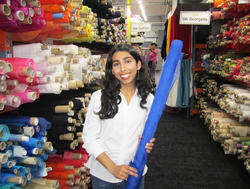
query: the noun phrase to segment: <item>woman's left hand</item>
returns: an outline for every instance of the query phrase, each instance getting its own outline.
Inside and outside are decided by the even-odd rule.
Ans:
[[[153,138],[152,138],[149,143],[146,143],[146,147],[145,145],[146,151],[149,155],[150,154],[153,148],[155,140],[157,139]],[[139,142],[141,140],[142,136],[139,136]]]

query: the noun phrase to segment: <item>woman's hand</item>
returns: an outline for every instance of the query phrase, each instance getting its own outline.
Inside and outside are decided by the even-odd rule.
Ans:
[[[153,148],[155,140],[157,139],[153,138],[152,138],[149,143],[146,144],[145,149],[146,147],[146,151],[149,155],[150,154]],[[143,136],[139,136],[139,143],[140,141],[142,137]]]
[[[139,176],[135,173],[137,173],[137,170],[134,168],[130,166],[126,165],[118,165],[120,166],[115,166],[114,170],[113,171],[113,175],[117,178],[123,180],[127,180],[128,176],[129,175],[131,175],[135,177]]]
[[[147,143],[145,147],[146,148],[146,152],[149,154],[150,154],[153,148],[155,140],[157,139],[153,138],[150,140],[150,143]]]

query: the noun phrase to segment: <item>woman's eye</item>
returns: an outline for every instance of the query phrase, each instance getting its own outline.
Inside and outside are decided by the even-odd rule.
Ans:
[[[127,60],[126,63],[131,63],[132,61],[131,60]]]
[[[119,66],[119,63],[113,63],[113,67],[115,67]]]

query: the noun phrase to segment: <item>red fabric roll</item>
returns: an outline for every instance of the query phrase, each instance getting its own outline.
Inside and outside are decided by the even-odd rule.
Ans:
[[[63,4],[64,3],[63,0],[39,0],[42,5],[47,4]]]

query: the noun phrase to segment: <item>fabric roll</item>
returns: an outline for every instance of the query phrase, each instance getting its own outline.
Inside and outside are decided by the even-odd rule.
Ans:
[[[178,66],[177,67],[178,63],[182,57],[181,48],[182,50],[183,45],[182,41],[178,40],[174,40],[171,45],[169,52],[169,55],[166,60],[161,77],[160,81],[158,85],[152,106],[147,119],[140,143],[133,162],[132,161],[130,165],[137,169],[138,177],[129,176],[126,184],[126,188],[132,189],[134,188],[138,188],[140,184],[140,180],[142,176],[143,170],[147,160],[147,154],[145,148],[146,143],[152,139],[162,112],[165,106],[166,101],[171,88],[173,85],[175,80],[178,76],[179,70],[177,70]]]
[[[60,94],[62,90],[61,88],[61,84],[57,83],[50,83],[46,84],[38,85],[38,86],[40,93],[47,93]]]
[[[8,126],[4,124],[0,124],[0,141],[8,141],[10,136],[10,132]]]

